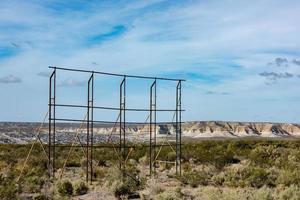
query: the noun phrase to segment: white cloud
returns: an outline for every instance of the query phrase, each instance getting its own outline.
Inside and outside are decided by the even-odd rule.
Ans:
[[[13,75],[9,75],[9,76],[0,77],[0,83],[6,84],[15,83],[21,83],[22,81],[22,79]]]
[[[67,87],[80,87],[85,85],[86,83],[87,82],[71,79],[67,79],[58,84],[58,86]]]

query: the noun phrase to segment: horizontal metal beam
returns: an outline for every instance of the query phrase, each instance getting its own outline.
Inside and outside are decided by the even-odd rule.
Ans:
[[[83,105],[67,104],[51,104],[51,106],[62,107],[72,107],[83,108],[87,108],[88,106],[87,105]],[[113,107],[94,106],[89,106],[89,109],[90,108],[99,109],[114,110],[119,111],[119,108]],[[149,112],[150,110],[151,109],[147,109],[131,108],[125,108],[122,110],[130,111],[134,111]],[[156,109],[156,111],[163,112],[174,112],[178,110],[174,109]],[[184,111],[186,110],[182,110],[180,111]]]
[[[87,120],[74,119],[64,118],[55,118],[56,121],[62,121],[79,122],[87,122]],[[113,121],[101,121],[95,120],[91,121],[90,119],[90,122],[105,124],[114,124],[117,122]],[[138,124],[136,125],[140,124],[142,125],[146,124],[150,124],[146,122],[126,122],[126,124],[129,124],[133,125]],[[160,125],[173,124],[176,122],[158,122],[155,124]],[[50,120],[54,120],[54,118],[49,118]],[[182,122],[180,123],[184,123],[186,122]]]
[[[68,71],[80,72],[87,73],[93,73],[97,74],[113,76],[124,77],[132,78],[145,79],[149,79],[153,80],[157,79],[157,80],[174,81],[186,81],[183,79],[175,79],[171,78],[155,77],[146,76],[130,75],[124,74],[110,73],[98,71],[84,70],[80,69],[68,68],[59,67],[49,66],[49,68],[54,69]]]
[[[68,145],[60,144],[62,145],[56,144],[55,147],[60,148],[71,148],[69,147],[77,148],[86,147],[86,145]],[[140,148],[148,148],[151,146],[147,145],[130,145],[125,147],[126,148],[131,148],[135,149]],[[93,145],[92,149],[93,148],[117,148],[117,143],[115,143],[115,146],[99,145]],[[170,145],[169,144],[165,144],[159,145],[158,143],[157,147],[170,147]],[[182,146],[185,144],[181,144]]]

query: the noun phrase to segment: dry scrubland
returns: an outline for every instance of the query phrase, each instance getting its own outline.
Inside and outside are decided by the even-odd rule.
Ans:
[[[144,148],[136,148],[131,155],[127,163],[126,177],[123,177],[121,172],[117,168],[117,158],[113,150],[97,149],[94,154],[96,158],[94,162],[95,170],[94,177],[95,181],[92,185],[86,184],[84,180],[85,164],[80,148],[73,152],[62,179],[58,179],[61,169],[57,173],[57,179],[54,183],[49,181],[47,177],[47,160],[40,148],[35,148],[20,182],[16,184],[16,179],[19,174],[30,145],[0,145],[0,199],[14,199],[23,198],[40,200],[47,199],[124,199],[131,198],[152,199],[240,199],[255,199],[259,200],[268,199],[300,199],[300,141],[296,140],[286,141],[242,140],[226,140],[224,141],[206,141],[190,142],[183,147],[183,154],[182,177],[175,177],[174,166],[170,164],[157,166],[157,175],[155,179],[151,179],[148,175],[148,150]],[[60,169],[69,149],[58,149],[57,165]],[[168,147],[161,152],[159,159],[173,160],[175,155]]]

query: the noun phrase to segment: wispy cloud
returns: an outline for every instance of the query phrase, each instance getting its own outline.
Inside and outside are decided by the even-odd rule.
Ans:
[[[222,92],[212,91],[208,91],[204,94],[211,95],[222,95],[227,96],[225,95],[230,95],[230,93],[226,92]]]
[[[118,25],[111,28],[113,29],[106,33],[102,33],[94,36],[89,39],[88,42],[90,44],[98,44],[105,41],[114,39],[119,37],[125,33],[127,29],[125,26],[121,25]]]
[[[279,72],[281,73],[271,72],[263,72],[258,74],[266,79],[266,80],[265,84],[268,85],[272,85],[278,82],[277,81],[277,80],[282,79],[290,79],[294,77],[294,75],[290,73],[286,72],[283,73]]]
[[[13,75],[7,75],[9,76],[0,77],[0,83],[6,84],[15,83],[21,83],[22,81],[22,79]]]
[[[288,67],[288,59],[287,58],[283,58],[277,57],[279,58],[275,58],[274,62],[270,62],[269,65],[274,65],[278,67],[283,67],[281,66]]]
[[[39,76],[46,77],[48,77],[50,76],[50,72],[44,71],[42,71],[36,74]]]
[[[85,85],[86,83],[86,82],[73,79],[67,79],[63,81],[58,84],[58,86],[65,87],[81,87]]]
[[[261,72],[263,73],[259,73],[259,75],[266,78],[271,80],[284,79],[292,78],[293,76],[293,74],[287,72],[283,73],[269,72]]]
[[[300,67],[300,60],[293,59],[293,63],[296,65],[299,65]]]

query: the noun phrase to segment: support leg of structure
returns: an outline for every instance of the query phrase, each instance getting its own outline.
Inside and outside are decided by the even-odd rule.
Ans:
[[[93,103],[94,97],[93,99],[94,91],[94,74],[93,72],[88,81],[88,89],[87,108],[87,137],[86,142],[87,140],[86,155],[86,161],[87,159],[86,166],[86,180],[88,183],[89,179],[91,183],[93,180]]]
[[[54,78],[54,84],[53,88],[54,86],[53,97],[53,119],[54,117],[53,122],[53,142],[52,140],[53,146],[53,150],[52,148],[53,154],[53,176],[55,179],[56,163],[56,71],[55,69]]]
[[[176,163],[176,174],[178,174],[178,172],[181,176],[181,81],[178,81],[178,83],[176,89]]]
[[[55,131],[56,133],[55,126],[55,108],[56,86],[56,70],[55,68],[51,75],[49,81],[49,123],[48,142],[48,161],[49,177],[54,177],[55,173]]]
[[[149,166],[150,174],[151,176],[154,170],[155,172],[155,163],[154,163],[156,155],[156,79],[155,79],[150,88],[150,121],[149,134],[150,138],[149,143]]]
[[[126,77],[124,77],[120,85],[120,105],[119,110],[120,114],[119,129],[119,152],[120,154],[119,167],[122,170],[126,169],[125,168],[125,162],[124,164],[126,157],[126,111]]]
[[[48,111],[49,113],[48,132],[48,169],[49,177],[51,177],[51,172],[52,174],[51,169],[51,140],[52,134],[51,136],[52,126],[52,118],[51,120],[52,116],[52,81],[53,73],[55,72],[53,72],[50,77],[49,80],[49,101],[48,105],[49,109]]]
[[[56,71],[55,68],[52,74],[51,74],[49,82],[50,82],[49,87],[49,122],[48,149],[48,156],[49,164],[48,162],[49,172],[49,176],[55,177],[54,176],[55,170],[55,107],[56,79]]]

